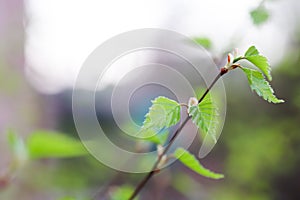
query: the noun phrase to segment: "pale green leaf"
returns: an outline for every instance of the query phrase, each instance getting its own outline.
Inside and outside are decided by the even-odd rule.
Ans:
[[[207,95],[202,102],[195,106],[190,106],[188,109],[189,116],[191,116],[193,121],[197,126],[199,128],[206,134],[210,135],[214,140],[216,143],[216,133],[218,122],[218,110],[216,105],[212,100],[211,96]]]
[[[15,131],[9,130],[7,134],[7,138],[9,146],[10,147],[12,151],[16,151],[17,147],[18,149],[19,143],[22,143],[22,139],[14,132]]]
[[[195,40],[194,41],[198,44],[202,46],[207,49],[210,49],[212,47],[212,43],[210,39],[206,37],[197,37],[193,39]]]
[[[143,128],[156,126],[155,127],[158,129],[167,128],[178,123],[180,119],[180,104],[173,100],[172,100],[162,96],[158,97],[152,101],[152,105],[149,110],[149,111],[146,115],[143,125]]]
[[[268,20],[270,15],[269,14],[268,10],[263,6],[259,6],[259,7],[251,11],[250,13],[253,23],[258,26],[263,24],[264,23]]]
[[[138,133],[138,136],[145,138],[152,136],[164,129],[172,126],[176,124],[180,121],[180,112],[181,108],[180,104],[173,100],[163,97],[159,96],[161,97],[158,97],[152,101],[152,105],[149,109],[149,111],[146,115],[141,129]]]
[[[112,190],[110,192],[110,200],[125,200],[129,199],[131,195],[134,191],[134,188],[130,186],[126,185],[124,185],[120,187],[112,188]],[[134,199],[134,200],[138,200],[138,197],[137,197],[135,198]]]
[[[242,69],[247,77],[248,79],[249,84],[252,90],[254,91],[265,100],[269,102],[276,103],[281,103],[285,101],[283,100],[279,99],[274,95],[274,91],[270,85],[265,79],[262,73],[256,70],[251,69],[247,68],[242,68]]]
[[[15,157],[17,162],[21,164],[22,163],[26,161],[28,157],[27,151],[26,147],[22,138],[13,131],[11,130],[9,130],[7,136],[8,143]]]
[[[36,131],[29,136],[26,143],[28,150],[29,156],[32,158],[62,158],[82,156],[87,154],[88,153],[80,141],[72,137],[66,135],[66,134],[48,131]]]
[[[197,173],[205,177],[211,178],[214,179],[220,179],[224,177],[224,175],[213,172],[203,167],[200,163],[195,157],[195,156],[190,153],[184,149],[183,148],[179,148],[175,151],[174,155],[176,158],[186,166]]]
[[[245,54],[244,58],[246,59],[254,65],[263,72],[270,81],[272,80],[271,71],[270,65],[266,57],[258,54],[260,53],[258,51],[256,48],[256,47],[253,46],[249,48]]]

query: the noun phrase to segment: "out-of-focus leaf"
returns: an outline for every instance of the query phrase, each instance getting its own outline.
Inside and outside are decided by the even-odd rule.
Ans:
[[[47,131],[36,131],[29,136],[26,143],[28,150],[29,156],[32,158],[63,158],[81,156],[85,155],[88,153],[87,151],[79,140],[73,138],[62,133]]]
[[[15,158],[16,156],[16,161],[19,163],[21,163],[27,160],[28,156],[26,147],[22,138],[19,137],[16,133],[11,130],[9,130],[7,135],[8,143],[11,149],[14,154]]]
[[[123,186],[115,188],[113,188],[110,194],[110,200],[125,200],[129,199],[129,198],[133,192],[134,191],[133,187],[126,185]],[[138,197],[137,197],[135,198],[134,199],[134,200],[138,200]]]
[[[143,139],[150,142],[157,144],[159,144],[163,145],[166,141],[167,140],[169,135],[169,131],[167,130],[165,130],[159,133],[153,132],[152,131],[154,130],[150,129],[149,129],[147,133],[146,131],[143,135],[144,138]],[[149,137],[146,136],[149,135]]]
[[[195,40],[194,41],[198,44],[202,46],[207,49],[210,49],[212,47],[212,43],[210,39],[206,37],[197,37],[193,39]]]
[[[85,198],[78,198],[66,196],[66,197],[59,198],[58,200],[91,200],[93,199]]]
[[[184,149],[183,148],[179,148],[175,151],[174,155],[176,158],[186,166],[197,173],[205,177],[211,178],[214,179],[220,179],[224,177],[224,175],[213,172],[203,167],[200,163],[195,157],[195,156],[190,153]]]
[[[250,12],[250,13],[252,20],[253,23],[258,26],[263,24],[264,23],[268,20],[270,16],[268,11],[264,6],[260,6],[258,7]]]
[[[57,199],[59,200],[76,200],[76,198],[72,197],[64,197],[62,198]]]
[[[195,106],[189,106],[188,111],[189,114],[192,118],[192,120],[197,126],[199,128],[206,134],[210,135],[214,140],[216,143],[216,133],[218,122],[218,110],[216,106],[216,104],[214,104],[210,95],[207,95],[202,102]]]
[[[265,79],[262,73],[256,70],[251,69],[247,68],[242,68],[242,69],[247,77],[248,79],[249,84],[252,90],[254,91],[265,100],[269,102],[276,103],[282,103],[285,101],[280,99],[279,99],[274,95],[274,91],[270,85]]]

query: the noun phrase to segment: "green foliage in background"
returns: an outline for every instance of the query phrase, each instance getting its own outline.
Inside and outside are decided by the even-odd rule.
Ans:
[[[260,6],[256,8],[251,11],[250,14],[253,24],[257,25],[258,26],[262,25],[263,24],[269,19],[270,15],[267,9],[263,6]]]
[[[212,47],[212,41],[207,37],[196,37],[192,39],[198,44],[202,46],[207,49],[211,49]]]
[[[84,147],[80,141],[69,136],[63,133],[51,131],[43,131],[45,130],[36,131],[30,134],[26,141],[19,137],[16,133],[11,130],[9,130],[7,135],[7,139],[13,153],[14,157],[14,161],[16,165],[15,167],[22,165],[27,161],[31,159],[52,158],[65,158],[78,157],[83,156],[88,154],[87,150]]]
[[[123,200],[128,199],[134,190],[134,188],[132,186],[124,185],[120,187],[113,188],[110,195],[110,200]],[[137,198],[134,198],[134,200],[138,200],[138,196]]]
[[[64,134],[55,132],[47,131],[37,131],[33,133],[28,137],[26,144],[28,151],[29,154],[31,158],[55,158],[74,157],[86,155],[88,153],[80,141],[76,139],[70,137]]]

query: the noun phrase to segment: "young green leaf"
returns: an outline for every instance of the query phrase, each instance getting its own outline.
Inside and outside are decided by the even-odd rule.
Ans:
[[[285,101],[280,99],[279,99],[274,95],[274,91],[270,85],[265,79],[262,73],[256,70],[251,69],[247,68],[242,68],[243,72],[244,72],[248,79],[249,84],[252,90],[253,91],[254,91],[265,100],[269,102],[276,103],[281,103]]]
[[[197,125],[198,129],[199,128],[206,134],[210,135],[214,140],[216,143],[216,131],[218,123],[218,110],[212,99],[210,95],[208,95],[208,96],[204,98],[204,100],[197,105],[195,106],[189,106],[188,111],[190,117],[191,115],[193,123]]]
[[[143,136],[145,139],[144,135],[150,137],[149,132],[155,134],[161,131],[162,129],[170,127],[176,124],[180,121],[180,112],[181,108],[180,104],[173,100],[161,96],[156,98],[156,99],[152,101],[152,105],[149,109],[149,111],[146,115],[141,129],[138,133],[139,136]]]
[[[36,131],[29,136],[26,143],[28,150],[29,156],[32,158],[61,158],[81,156],[85,155],[88,153],[80,141],[73,138],[64,134],[55,132],[47,131]]]
[[[246,50],[245,57],[252,56],[260,55],[259,54],[259,52],[255,46],[251,46],[247,51]]]
[[[174,154],[174,155],[176,158],[186,166],[197,173],[205,177],[211,178],[214,179],[220,179],[224,177],[224,175],[213,172],[203,167],[200,163],[195,157],[195,156],[189,153],[189,152],[182,148],[177,148]]]
[[[125,185],[123,185],[123,186],[115,188],[113,188],[110,192],[110,200],[124,200],[129,198],[133,192],[134,190],[131,186]],[[137,197],[135,198],[134,199],[134,200],[138,200],[138,197]]]
[[[246,52],[244,58],[246,59],[254,65],[264,73],[268,79],[269,80],[271,81],[272,79],[271,73],[271,69],[269,64],[267,58],[259,54],[259,52],[255,46],[251,46]]]

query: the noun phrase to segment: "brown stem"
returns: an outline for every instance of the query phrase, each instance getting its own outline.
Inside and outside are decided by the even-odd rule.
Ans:
[[[164,155],[165,155],[172,145],[179,134],[191,117],[189,115],[183,122],[180,126],[175,132],[168,144],[161,155],[160,155],[155,163],[152,168],[152,169],[137,186],[133,193],[128,200],[133,200],[137,195],[143,188],[146,184],[158,170],[157,167],[163,156]],[[198,101],[198,103],[202,102],[202,101],[209,92],[211,89],[219,79],[222,76],[228,72],[228,70],[224,70],[224,68],[221,68],[220,72],[215,78],[209,87],[207,88],[205,92],[202,96]]]

